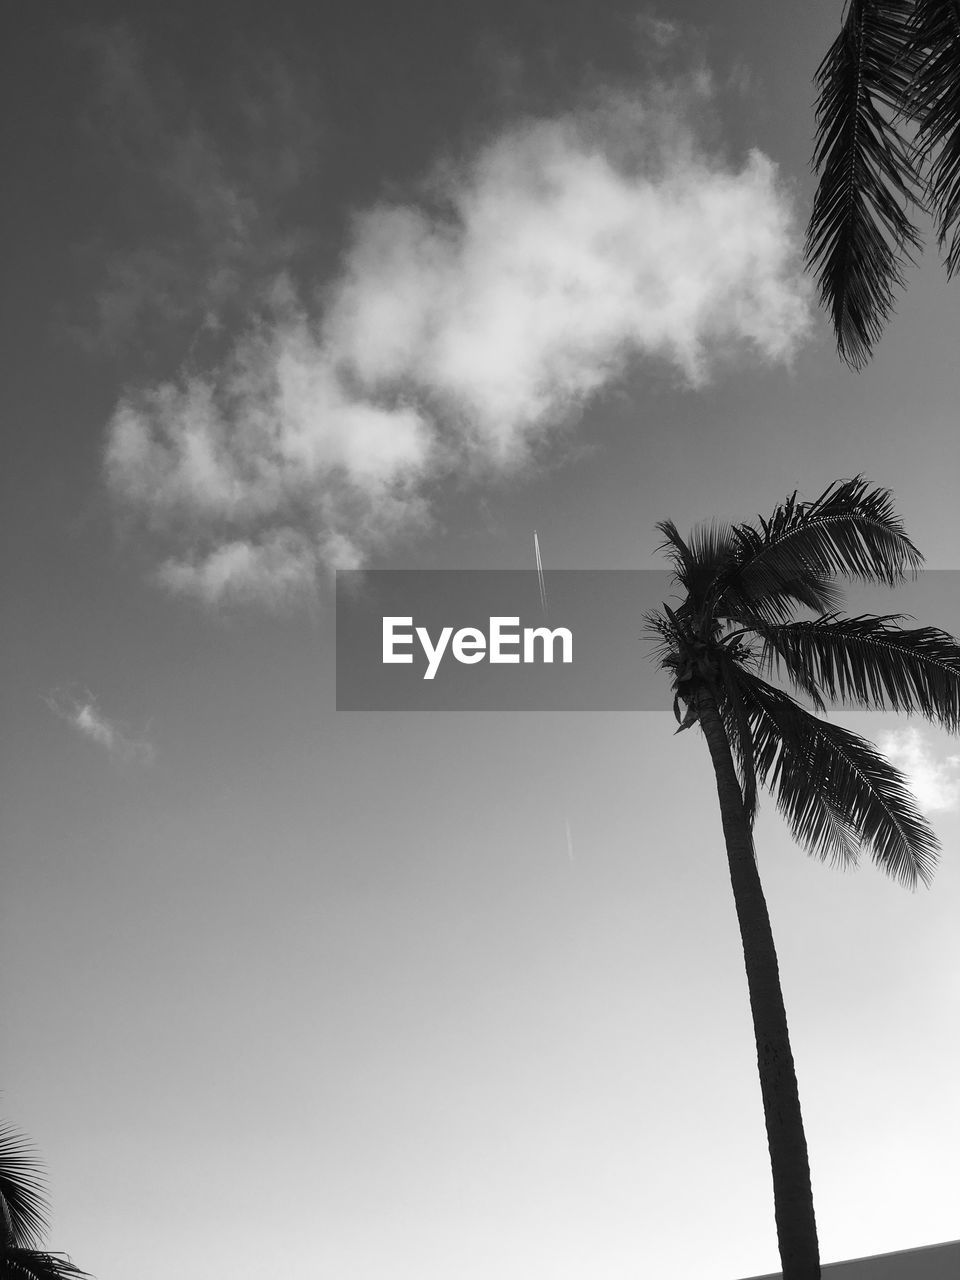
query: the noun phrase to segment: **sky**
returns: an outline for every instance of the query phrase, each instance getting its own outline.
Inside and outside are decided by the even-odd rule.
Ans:
[[[332,593],[336,568],[531,569],[536,528],[548,587],[550,569],[662,569],[655,523],[748,518],[858,472],[889,488],[930,569],[958,569],[956,327],[960,298],[928,246],[871,365],[857,375],[840,363],[799,254],[812,196],[813,74],[841,19],[837,0],[795,10],[788,33],[775,6],[537,2],[172,3],[21,7],[6,45],[3,344],[3,709],[2,1077],[4,1116],[32,1137],[49,1171],[51,1243],[100,1280],[337,1276],[339,1280],[732,1280],[777,1269],[771,1186],[743,966],[706,747],[663,712],[337,712]],[[755,827],[797,1065],[824,1261],[916,1247],[958,1237],[960,997],[960,745],[928,725],[837,711],[904,768],[943,845],[934,886],[909,893],[869,864],[845,873],[805,856],[767,799]],[[944,575],[920,622],[960,630],[960,607]]]

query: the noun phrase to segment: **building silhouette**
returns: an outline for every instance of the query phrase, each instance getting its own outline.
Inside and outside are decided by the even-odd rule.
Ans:
[[[821,1265],[823,1280],[960,1280],[960,1239],[955,1241]],[[761,1276],[749,1277],[743,1280],[781,1280],[781,1272]]]

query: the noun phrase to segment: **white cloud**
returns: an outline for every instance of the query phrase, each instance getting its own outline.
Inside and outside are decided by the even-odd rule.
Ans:
[[[147,764],[152,763],[155,757],[154,747],[146,738],[129,734],[115,722],[109,719],[101,712],[93,695],[88,691],[77,694],[62,690],[54,690],[44,699],[51,710],[86,738],[104,748],[117,759]]]
[[[952,754],[939,757],[928,736],[913,726],[888,733],[879,740],[878,747],[904,774],[921,810],[925,812],[952,811],[960,808],[960,755]]]
[[[420,394],[460,413],[481,449],[500,463],[522,456],[529,439],[557,425],[638,355],[665,358],[689,385],[702,385],[714,360],[731,348],[750,349],[769,360],[787,359],[807,327],[806,292],[796,273],[789,210],[770,161],[755,151],[739,171],[730,171],[697,152],[693,138],[673,117],[620,99],[593,113],[524,123],[492,142],[443,184],[445,217],[407,206],[380,206],[359,218],[341,278],[331,291],[323,330],[328,347],[371,391],[397,383],[412,384]]]
[[[311,309],[284,276],[227,356],[207,368],[124,397],[109,425],[105,470],[112,489],[175,545],[159,576],[168,587],[215,601],[260,598],[275,603],[337,563],[355,565],[429,520],[428,485],[448,474],[489,475],[519,468],[576,419],[588,402],[639,357],[665,362],[687,387],[702,387],[718,363],[746,355],[767,362],[788,361],[807,331],[809,291],[800,274],[792,209],[771,161],[756,151],[737,167],[701,151],[678,90],[647,103],[616,96],[589,110],[515,124],[458,165],[438,169],[418,202],[375,206],[357,216],[337,274]],[[708,89],[702,78],[686,86],[687,97],[701,102]]]
[[[310,542],[294,530],[279,530],[270,534],[260,543],[240,539],[219,545],[206,556],[188,560],[167,560],[158,571],[159,580],[172,591],[195,596],[210,605],[223,600],[241,602],[256,600],[278,607],[313,593],[317,570],[317,554]]]
[[[105,461],[110,487],[180,546],[158,571],[164,585],[214,604],[219,601],[281,603],[314,591],[318,568],[356,567],[371,551],[426,520],[426,506],[417,488],[430,468],[432,434],[420,410],[396,397],[378,402],[352,394],[304,313],[282,292],[276,295],[269,320],[238,342],[229,360],[206,375],[195,375],[128,397],[118,406],[110,426]]]

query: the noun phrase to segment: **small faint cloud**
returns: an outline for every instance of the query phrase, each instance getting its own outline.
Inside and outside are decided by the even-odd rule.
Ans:
[[[954,811],[960,808],[960,755],[954,754],[939,756],[929,737],[915,727],[910,726],[885,734],[878,742],[878,748],[897,767],[903,772],[920,808],[925,812]]]
[[[731,67],[726,80],[727,89],[739,97],[745,99],[756,99],[759,94],[759,84],[756,72],[750,63],[742,59],[736,59]]]
[[[663,50],[675,45],[683,31],[680,23],[657,15],[653,10],[642,10],[635,15],[635,29],[642,43],[651,43],[658,49]]]
[[[104,748],[115,758],[127,762],[150,764],[155,758],[155,748],[145,737],[132,734],[116,722],[111,720],[101,711],[93,694],[87,690],[77,693],[55,688],[44,699],[49,708],[84,737]]]

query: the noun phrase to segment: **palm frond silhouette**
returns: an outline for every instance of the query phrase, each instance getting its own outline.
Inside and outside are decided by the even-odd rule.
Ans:
[[[872,355],[905,282],[904,267],[923,246],[916,215],[928,211],[934,216],[939,246],[946,251],[946,268],[951,277],[960,265],[960,10],[953,0],[847,0],[840,32],[815,73],[818,95],[814,168],[820,177],[806,237],[806,259],[819,284],[821,302],[831,317],[839,354],[852,368],[861,369]]]
[[[9,1125],[0,1124],[0,1280],[89,1280],[86,1273],[77,1268],[69,1259],[44,1249],[42,1243],[47,1227],[47,1206],[43,1188],[40,1165],[31,1147],[22,1136]]]

